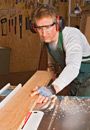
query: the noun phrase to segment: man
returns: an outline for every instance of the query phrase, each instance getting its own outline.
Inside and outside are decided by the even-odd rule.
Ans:
[[[35,10],[34,11],[32,17],[34,24],[33,23],[35,31],[37,32],[39,36],[41,41],[45,44],[50,54],[53,58],[56,63],[60,66],[62,70],[59,74],[57,78],[52,83],[49,87],[44,87],[44,86],[40,88],[37,87],[32,94],[32,96],[38,94],[40,95],[39,101],[42,102],[46,102],[50,96],[51,97],[54,94],[56,94],[62,90],[69,85],[71,86],[70,90],[69,95],[76,96],[74,95],[83,96],[90,96],[90,46],[85,36],[77,29],[73,27],[64,27],[61,31],[60,22],[60,21],[57,16],[54,8],[48,5],[42,5]]]

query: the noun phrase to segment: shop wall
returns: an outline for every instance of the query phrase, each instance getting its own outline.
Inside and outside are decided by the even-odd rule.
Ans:
[[[19,72],[36,70],[38,67],[40,54],[41,46],[40,41],[37,35],[38,34],[35,34],[31,33],[29,29],[26,29],[26,18],[29,17],[33,8],[33,3],[35,6],[37,5],[36,0],[29,0],[25,2],[21,1],[17,3],[16,4],[16,0],[2,0],[4,1],[0,1],[0,21],[2,20],[3,19],[7,19],[7,22],[3,23],[3,24],[0,22],[0,45],[2,47],[7,47],[11,48],[10,59],[10,72]],[[65,21],[67,21],[68,6],[68,2],[61,2],[57,5],[55,5],[59,15],[60,15],[64,17]],[[20,21],[19,16],[21,15],[22,17],[22,38],[20,38]],[[16,21],[16,34],[15,31],[15,16],[17,20]],[[2,25],[3,25],[3,29],[2,30]],[[2,33],[3,30],[4,36]]]
[[[13,9],[12,8],[13,13],[12,13],[7,9],[1,9],[0,18],[0,20],[4,19],[8,19],[6,20],[8,21],[2,24],[0,21],[0,46],[3,47],[7,47],[11,48],[10,59],[10,72],[20,72],[25,71],[36,70],[38,67],[40,52],[40,41],[37,35],[38,34],[34,34],[28,29],[26,29],[26,22],[25,20],[27,16],[27,12],[26,10],[16,8],[15,10]],[[22,29],[21,34],[22,32],[22,36],[20,39],[20,30],[19,15],[23,16],[22,17]],[[15,16],[17,20],[16,21],[16,34],[15,31]],[[30,10],[28,10],[29,14],[30,12]],[[10,24],[9,22],[10,19]],[[3,34],[2,32],[3,30]]]

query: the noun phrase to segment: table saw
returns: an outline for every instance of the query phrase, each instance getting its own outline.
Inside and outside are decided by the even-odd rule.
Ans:
[[[53,103],[50,101],[49,100],[48,104],[37,104],[38,95],[37,95],[33,97],[30,96],[33,89],[37,86],[47,85],[51,81],[52,77],[51,73],[50,73],[46,71],[38,71],[23,85],[25,86],[20,86],[18,90],[13,93],[13,91],[3,100],[2,100],[0,104],[2,104],[0,110],[0,130],[20,130],[22,127],[22,130],[90,130],[90,97],[77,97],[59,96]],[[7,100],[7,102],[4,101]],[[7,99],[8,97],[8,101]]]
[[[38,105],[38,106],[31,114],[28,120],[25,125],[22,129],[25,130],[30,130],[28,129],[37,130],[90,130],[90,98],[84,97],[70,97],[66,96],[62,97],[59,96],[56,101],[54,107],[53,105],[52,109],[50,103],[49,103],[46,108],[45,106],[41,107],[41,105]]]

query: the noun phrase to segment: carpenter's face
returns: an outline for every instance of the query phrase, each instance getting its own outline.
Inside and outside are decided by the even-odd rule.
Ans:
[[[58,31],[56,31],[56,24],[54,20],[50,17],[46,17],[36,20],[37,30],[38,33],[40,37],[41,41],[49,43],[56,41],[57,39],[56,40],[58,33]]]

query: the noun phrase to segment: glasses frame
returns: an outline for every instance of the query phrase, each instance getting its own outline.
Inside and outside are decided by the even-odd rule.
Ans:
[[[51,23],[53,24],[48,25],[38,26],[36,24],[35,29],[37,29],[37,31],[39,31],[43,30],[44,27],[46,31],[49,31],[50,28],[56,24],[56,22]]]

